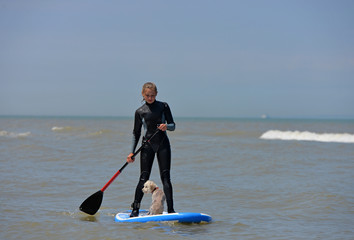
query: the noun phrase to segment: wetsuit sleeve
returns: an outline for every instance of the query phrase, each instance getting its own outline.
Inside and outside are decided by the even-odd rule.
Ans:
[[[132,137],[131,153],[134,153],[137,145],[140,138],[141,133],[142,121],[141,117],[137,111],[135,112],[134,123],[134,127]]]
[[[169,106],[166,102],[165,104],[164,102],[165,106],[164,112],[167,124],[167,130],[172,131],[176,130],[175,129],[175,123],[173,119],[173,117]]]

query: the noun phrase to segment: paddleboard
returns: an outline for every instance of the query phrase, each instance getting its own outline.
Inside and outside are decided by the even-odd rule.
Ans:
[[[147,215],[149,211],[145,210],[140,210],[139,215],[138,217],[130,217],[131,210],[128,210],[124,212],[120,212],[116,214],[115,219],[116,222],[141,222],[143,223],[148,222],[171,221],[182,223],[199,223],[203,222],[207,223],[212,221],[212,217],[209,215],[203,213],[185,212],[175,213],[171,213],[163,212],[163,214],[155,215]]]

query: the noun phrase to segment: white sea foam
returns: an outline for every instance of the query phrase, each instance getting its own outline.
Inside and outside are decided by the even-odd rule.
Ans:
[[[57,132],[81,132],[86,130],[86,128],[84,127],[80,127],[64,126],[53,126],[51,129],[52,131]]]
[[[273,130],[269,130],[260,136],[261,139],[267,139],[288,140],[309,141],[330,142],[350,143],[354,143],[354,134],[344,133],[316,133],[305,131],[287,131]]]
[[[68,126],[61,127],[55,126],[50,129],[55,132],[70,132],[75,130],[79,130],[79,128],[76,129],[72,127]]]
[[[51,130],[54,131],[61,131],[65,129],[64,127],[60,127],[54,126],[54,128],[53,126]]]
[[[23,138],[27,137],[31,134],[30,132],[18,133],[4,131],[0,131],[0,136],[14,138]]]

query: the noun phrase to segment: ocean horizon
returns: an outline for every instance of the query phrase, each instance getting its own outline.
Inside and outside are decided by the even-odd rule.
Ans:
[[[310,116],[299,116],[293,117],[295,116],[284,117],[264,115],[258,116],[241,116],[237,117],[233,116],[174,116],[174,119],[178,119],[185,120],[192,119],[219,120],[217,119],[224,120],[310,120],[308,121],[317,120],[323,120],[336,121],[334,120],[343,121],[354,121],[354,117],[350,116],[316,116],[318,117]],[[51,115],[41,114],[37,115],[33,114],[34,115],[18,114],[4,114],[0,116],[0,118],[106,118],[129,119],[133,119],[134,117],[133,115],[129,116],[123,115],[69,115],[71,114],[65,115]]]

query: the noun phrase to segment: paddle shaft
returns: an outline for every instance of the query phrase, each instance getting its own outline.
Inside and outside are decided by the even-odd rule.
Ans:
[[[129,163],[127,161],[113,176],[104,186],[101,190],[103,193],[108,187],[115,179],[124,169]],[[158,130],[145,142],[143,142],[143,143],[137,151],[133,154],[132,158],[134,158],[142,149],[145,144],[150,142],[150,140],[160,131]]]
[[[114,175],[106,184],[102,189],[93,194],[84,201],[80,206],[80,210],[88,214],[93,215],[98,211],[101,205],[103,197],[103,193],[106,189],[115,179],[123,170],[128,164],[128,162],[126,162]],[[140,148],[133,154],[132,158],[134,158],[142,149],[145,144],[150,142],[150,141],[159,131],[158,129],[146,142],[144,141]]]

